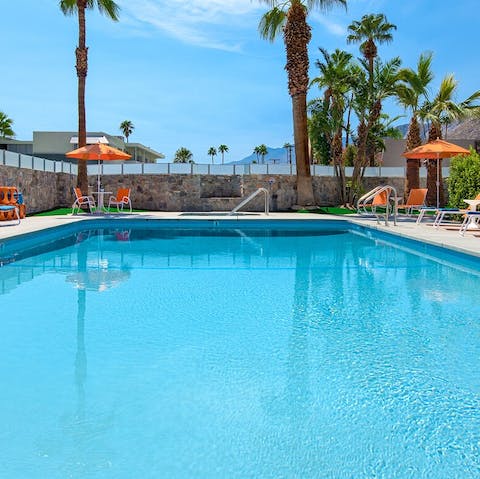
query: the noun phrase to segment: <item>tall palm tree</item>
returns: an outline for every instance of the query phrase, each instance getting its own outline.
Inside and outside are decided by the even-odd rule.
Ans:
[[[262,37],[271,41],[282,31],[286,50],[287,62],[285,68],[287,72],[289,93],[292,99],[292,103],[297,182],[297,204],[302,205],[314,205],[314,199],[310,168],[307,122],[307,104],[306,100],[309,83],[308,71],[309,67],[308,47],[311,37],[311,29],[307,21],[308,14],[315,8],[324,10],[335,5],[346,5],[346,0],[260,0],[272,8],[262,18],[259,25],[259,30]]]
[[[286,142],[283,146],[283,148],[285,148],[287,152],[287,157],[289,164],[292,164],[292,151],[293,145],[288,142]]]
[[[420,55],[417,65],[416,71],[410,68],[404,69],[400,72],[402,83],[399,85],[397,93],[398,101],[404,108],[410,110],[412,116],[408,128],[406,146],[406,152],[421,145],[422,142],[418,117],[422,99],[428,100],[428,87],[434,77],[431,67],[433,53],[425,53]],[[407,159],[406,164],[405,199],[412,188],[419,188],[420,184],[419,172],[420,164],[420,160],[416,159]]]
[[[342,205],[346,200],[346,181],[342,155],[343,151],[343,147],[342,140],[343,132],[346,128],[344,122],[344,115],[349,102],[348,93],[350,89],[352,78],[352,55],[344,51],[337,49],[330,55],[325,49],[319,48],[323,56],[323,60],[317,60],[316,65],[320,71],[320,75],[311,81],[315,84],[324,89],[322,107],[326,116],[325,120],[322,124],[324,128],[323,134],[328,142],[331,157],[340,186]]]
[[[228,146],[224,144],[220,144],[222,145],[219,145],[218,150],[221,154],[222,156],[222,164],[224,164],[224,154],[228,152],[229,150]]]
[[[180,147],[175,153],[173,163],[194,163],[193,159],[193,155],[191,151],[188,149],[184,147]]]
[[[8,115],[1,111],[0,112],[0,136],[3,137],[12,137],[16,136],[12,128],[13,123],[12,119],[8,117]]]
[[[129,136],[132,134],[135,127],[131,121],[127,120],[126,120],[121,123],[119,128],[122,132],[126,139],[127,144],[128,142]]]
[[[351,180],[353,187],[350,192],[349,204],[353,202],[353,197],[360,185],[360,181],[363,176],[365,168],[374,160],[378,142],[375,135],[382,113],[382,104],[385,99],[395,96],[398,88],[400,77],[400,69],[401,61],[398,56],[389,61],[384,63],[380,59],[376,58],[374,69],[374,75],[373,90],[369,91],[370,89],[369,82],[365,75],[359,70],[355,87],[355,98],[354,107],[359,120],[357,144],[357,158],[355,162]],[[364,60],[362,63],[364,70],[368,69],[368,65]]]
[[[457,103],[455,99],[458,90],[458,82],[451,73],[444,77],[441,83],[438,91],[431,101],[427,101],[421,108],[419,113],[422,119],[430,124],[428,140],[431,141],[442,137],[442,124],[445,124],[445,133],[447,133],[448,125],[455,121],[463,120],[470,117],[480,117],[480,90],[477,90],[466,99]],[[439,191],[439,197],[440,205],[444,204],[443,184],[442,175],[442,160],[429,160],[427,164],[427,202],[434,205],[436,201],[436,190],[438,185]],[[437,180],[437,171],[440,177]]]
[[[210,147],[207,153],[211,158],[212,164],[214,163],[214,156],[218,155],[217,154],[217,151],[215,147]]]
[[[392,31],[396,30],[396,26],[388,22],[385,14],[365,14],[360,21],[353,21],[347,30],[351,33],[347,37],[347,43],[360,43],[360,51],[364,56],[368,63],[369,82],[372,89],[373,85],[374,61],[378,54],[377,44],[390,43],[393,39]]]
[[[86,10],[97,7],[100,12],[115,21],[118,21],[119,7],[113,0],[60,0],[59,4],[62,11],[66,15],[78,15],[78,28],[79,32],[78,43],[76,50],[76,68],[78,80],[78,147],[86,146],[86,124],[85,101],[85,90],[88,65],[88,48],[86,45]],[[84,161],[78,161],[78,168],[77,185],[83,191],[88,191],[87,163]]]

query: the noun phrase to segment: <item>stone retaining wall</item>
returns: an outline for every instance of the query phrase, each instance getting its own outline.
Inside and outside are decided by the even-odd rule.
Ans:
[[[27,214],[50,210],[62,206],[70,206],[73,202],[72,197],[72,188],[76,183],[76,176],[63,173],[57,173],[0,165],[0,186],[15,186],[19,191],[23,193]]]
[[[128,187],[132,189],[131,197],[134,208],[162,211],[188,211],[197,212],[220,211],[230,211],[245,198],[261,187],[271,189],[270,206],[272,211],[287,211],[296,203],[296,177],[284,175],[236,175],[230,176],[206,175],[111,175],[102,177],[102,183],[107,191],[115,191],[120,187]],[[333,205],[338,204],[339,193],[336,178],[322,177],[313,177],[316,202],[323,205]],[[254,211],[264,211],[264,195],[260,195],[249,203],[245,210]]]
[[[270,203],[271,211],[288,211],[296,202],[296,177],[285,175],[194,175],[171,174],[169,175],[104,175],[101,180],[105,190],[115,192],[121,187],[130,187],[132,191],[131,197],[134,208],[161,211],[189,211],[193,212],[230,211],[246,197],[261,187],[271,190]],[[0,186],[16,186],[24,195],[28,214],[61,207],[70,207],[74,201],[72,188],[76,183],[76,176],[63,173],[46,172],[0,165]],[[323,206],[333,206],[341,203],[337,179],[333,177],[316,177],[312,177],[316,204]],[[364,178],[365,191],[381,184],[391,184],[396,187],[399,195],[403,194],[404,178]],[[264,205],[263,195],[259,195],[244,209],[248,211],[263,211]],[[89,179],[92,186],[96,185],[96,177],[92,176]]]

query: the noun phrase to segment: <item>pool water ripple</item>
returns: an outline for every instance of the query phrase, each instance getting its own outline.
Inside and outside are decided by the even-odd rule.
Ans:
[[[80,478],[250,478],[474,478],[480,476],[480,292],[474,264],[466,268],[440,257],[439,262],[376,238],[330,229],[326,231],[165,231],[131,230],[128,235],[109,230],[87,232],[41,248],[38,256],[28,251],[0,269],[0,292],[4,313],[0,319],[0,379],[4,390],[0,398],[0,478]]]

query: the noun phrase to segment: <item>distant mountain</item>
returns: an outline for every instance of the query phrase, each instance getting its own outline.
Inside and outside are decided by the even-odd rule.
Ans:
[[[456,140],[460,139],[467,140],[480,140],[480,119],[476,118],[471,118],[459,123],[455,125],[450,126],[447,136],[448,139]]]
[[[409,124],[401,124],[394,127],[397,129],[401,132],[403,138],[405,138],[408,132],[408,130]]]
[[[267,147],[268,152],[264,159],[265,164],[273,164],[271,163],[280,164],[284,164],[289,163],[289,160],[286,148],[281,147],[277,148]],[[229,164],[250,164],[254,162],[262,164],[262,157],[257,158],[256,154],[252,153],[252,154],[240,160],[236,161],[229,162]],[[292,163],[295,163],[295,155],[294,148],[292,148]]]

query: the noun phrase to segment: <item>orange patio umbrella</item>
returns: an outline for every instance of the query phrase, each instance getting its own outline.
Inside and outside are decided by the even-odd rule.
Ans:
[[[72,151],[66,153],[67,158],[74,158],[82,160],[98,160],[97,188],[97,191],[100,191],[100,161],[119,160],[128,160],[132,156],[120,150],[103,143],[98,142],[98,143],[87,145]]]
[[[436,139],[402,154],[403,156],[409,159],[426,159],[437,160],[437,170],[436,193],[436,206],[439,207],[439,159],[448,158],[459,155],[465,155],[470,153],[469,150],[452,143],[439,139]]]

